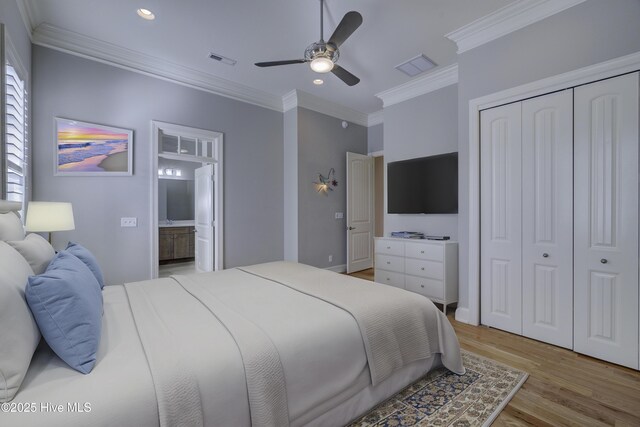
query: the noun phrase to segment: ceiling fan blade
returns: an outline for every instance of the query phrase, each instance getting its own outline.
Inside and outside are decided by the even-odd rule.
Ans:
[[[261,67],[267,67],[285,65],[304,63],[308,62],[307,61],[303,59],[298,59],[296,60],[287,60],[279,61],[263,62],[255,63],[256,66]]]
[[[363,20],[361,14],[355,11],[349,11],[343,18],[337,27],[328,42],[338,47],[348,39],[354,31],[362,24]]]
[[[343,68],[336,64],[335,64],[331,72],[339,78],[345,83],[350,86],[354,86],[360,82],[360,79]]]

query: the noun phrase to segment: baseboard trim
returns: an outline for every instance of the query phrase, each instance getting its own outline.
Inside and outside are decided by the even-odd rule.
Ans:
[[[341,264],[343,265],[338,265],[324,268],[324,269],[338,273],[345,273],[346,271],[346,264]]]
[[[465,307],[458,307],[455,312],[455,320],[464,323],[470,324],[469,317],[469,313],[470,315],[469,309]]]

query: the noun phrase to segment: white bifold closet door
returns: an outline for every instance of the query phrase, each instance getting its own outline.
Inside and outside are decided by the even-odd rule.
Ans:
[[[573,256],[573,205],[572,89],[483,111],[481,115],[481,315],[483,324],[569,348],[572,348],[573,326],[572,264]]]
[[[575,195],[574,272],[575,314],[574,349],[579,352],[638,369],[638,304],[638,166],[639,74],[633,73],[627,75],[575,88]]]
[[[481,261],[481,320],[483,324],[518,334],[522,334],[522,248],[521,161],[522,157],[521,116],[521,103],[514,103],[481,112]]]
[[[522,317],[522,335],[571,349],[573,342],[573,140],[573,90],[564,91],[527,100],[522,102]]]

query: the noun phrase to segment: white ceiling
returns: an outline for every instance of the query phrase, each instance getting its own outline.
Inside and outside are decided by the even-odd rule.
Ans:
[[[181,65],[282,97],[295,88],[365,113],[372,113],[382,108],[382,102],[374,95],[412,79],[396,70],[395,66],[423,52],[440,66],[446,66],[456,62],[456,45],[443,36],[514,1],[515,0],[400,0],[390,1],[358,0],[325,0],[325,40],[329,37],[344,14],[353,9],[363,15],[363,24],[341,48],[339,64],[362,79],[358,85],[350,88],[332,74],[324,75],[325,84],[317,87],[311,81],[319,76],[305,64],[259,69],[253,62],[302,58],[306,46],[319,39],[319,0],[57,0],[53,1],[23,0],[29,3],[35,25],[45,23]],[[208,59],[210,51],[239,61],[234,67]],[[156,14],[155,21],[145,21],[136,14],[137,7],[146,7]]]

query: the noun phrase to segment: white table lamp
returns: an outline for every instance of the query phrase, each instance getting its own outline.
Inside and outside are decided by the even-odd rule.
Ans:
[[[72,205],[71,203],[57,202],[29,202],[26,217],[26,231],[31,232],[45,232],[49,233],[49,241],[51,244],[51,233],[57,231],[63,231],[74,230],[75,226]]]

